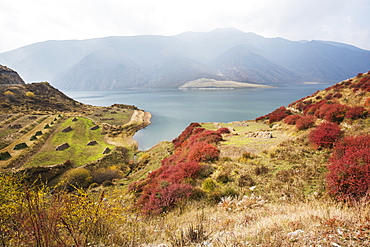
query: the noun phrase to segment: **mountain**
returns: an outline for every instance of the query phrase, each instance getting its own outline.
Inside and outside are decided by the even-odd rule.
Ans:
[[[24,85],[25,83],[21,77],[19,76],[17,72],[5,66],[0,65],[0,85],[3,84],[17,84]]]
[[[52,85],[62,89],[114,89],[131,88],[178,87],[188,82],[204,78],[219,81],[231,81],[272,85],[310,81],[321,82],[334,82],[346,79],[362,71],[367,71],[370,67],[370,52],[350,45],[328,41],[292,41],[281,38],[265,38],[253,33],[247,33],[231,28],[227,28],[206,32],[188,32],[172,36],[146,35],[98,38],[86,40],[47,41],[26,46],[0,54],[0,63],[10,66],[18,71],[27,82],[38,81],[49,81]]]

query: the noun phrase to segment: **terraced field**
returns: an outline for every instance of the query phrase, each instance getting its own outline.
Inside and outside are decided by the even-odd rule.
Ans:
[[[0,168],[15,168],[39,166],[45,166],[57,164],[70,160],[76,167],[99,159],[104,156],[103,151],[107,148],[111,150],[125,142],[122,138],[130,139],[129,135],[120,135],[114,143],[107,137],[106,133],[102,134],[102,125],[107,124],[117,126],[123,126],[132,122],[132,118],[137,116],[137,110],[128,108],[117,107],[96,107],[94,113],[86,116],[68,117],[63,117],[59,115],[35,115],[13,114],[0,114]],[[58,145],[68,143],[68,148],[58,151],[56,151]],[[62,131],[69,127],[71,131]]]

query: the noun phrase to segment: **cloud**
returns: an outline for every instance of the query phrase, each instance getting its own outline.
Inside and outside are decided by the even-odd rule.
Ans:
[[[132,1],[110,0],[35,0],[31,1],[25,0],[0,0],[0,26],[2,34],[0,38],[0,52],[36,42],[54,39],[58,40],[67,39],[84,39],[101,37],[149,34],[172,35],[187,31],[209,31],[221,27],[234,27],[246,32],[251,31],[266,37],[280,37],[294,40],[313,39],[329,40],[348,43],[370,50],[370,14],[370,7],[366,0],[258,0],[231,0],[225,1],[195,0],[181,1],[159,0],[155,1],[149,0]]]

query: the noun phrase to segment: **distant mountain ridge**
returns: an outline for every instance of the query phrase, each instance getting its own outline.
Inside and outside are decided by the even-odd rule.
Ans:
[[[48,81],[57,88],[66,89],[100,90],[107,89],[168,87],[177,88],[188,82],[204,78],[225,81],[232,81],[272,85],[296,83],[308,81],[323,82],[335,82],[344,80],[359,72],[368,71],[370,67],[370,52],[350,45],[328,41],[291,41],[281,38],[265,38],[253,33],[247,33],[231,28],[227,28],[206,32],[188,32],[172,36],[145,35],[135,36],[110,37],[84,40],[48,41],[33,44],[0,54],[0,64],[5,64],[17,70],[26,82],[39,81]]]

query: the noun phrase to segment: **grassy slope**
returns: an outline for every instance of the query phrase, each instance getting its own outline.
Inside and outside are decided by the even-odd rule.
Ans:
[[[100,130],[88,130],[95,125],[91,120],[83,117],[78,117],[78,121],[74,122],[69,118],[60,125],[48,139],[42,149],[28,162],[28,166],[47,165],[62,163],[67,160],[70,160],[77,166],[99,159],[103,156],[102,152],[105,147],[113,148],[115,146],[104,143],[104,137],[100,132]],[[68,143],[70,147],[63,151],[55,151],[56,146],[64,143]],[[96,140],[98,144],[94,146],[87,146],[86,144],[90,141]],[[73,130],[65,133],[61,130],[69,126],[72,126]]]
[[[315,149],[308,141],[307,137],[310,130],[297,131],[294,126],[287,125],[282,122],[275,123],[272,129],[267,124],[251,122],[219,124],[223,127],[231,127],[235,128],[234,134],[224,136],[224,141],[219,144],[222,159],[210,165],[215,169],[209,177],[216,181],[215,193],[233,190],[238,196],[226,199],[222,203],[214,204],[205,197],[187,201],[168,214],[146,220],[142,226],[145,240],[151,243],[160,244],[197,246],[197,243],[212,243],[213,246],[370,246],[370,205],[360,203],[351,207],[335,202],[326,193],[325,176],[327,172],[327,163],[332,151],[328,149]],[[340,125],[346,136],[370,133],[370,118],[354,120],[346,120]],[[364,106],[366,101],[370,96],[370,92],[355,92],[351,89],[345,88],[340,92],[344,95],[338,101],[343,104],[354,106]],[[271,131],[275,139],[246,138],[245,133],[261,130]],[[316,101],[317,96],[324,98],[327,94],[339,92],[334,88],[330,88],[305,99]],[[144,178],[153,167],[142,166],[139,176],[134,176],[135,180]],[[241,187],[239,181],[242,176],[248,176],[253,183]],[[214,123],[205,123],[202,127],[214,130],[218,128]],[[202,180],[192,182],[198,189],[202,190]],[[229,178],[227,182],[218,181],[219,175],[225,175]],[[150,151],[141,154],[141,158],[150,155]],[[355,84],[361,78],[353,78]],[[161,165],[158,159],[156,166]]]

